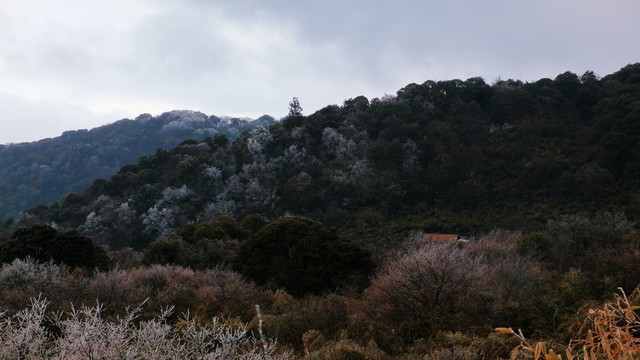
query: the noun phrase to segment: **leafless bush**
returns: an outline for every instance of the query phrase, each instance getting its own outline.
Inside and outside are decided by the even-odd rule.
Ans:
[[[402,249],[395,253],[381,269],[373,280],[367,294],[367,299],[373,317],[381,317],[391,333],[407,333],[407,335],[427,335],[437,329],[455,329],[469,325],[468,319],[462,319],[474,313],[473,307],[480,302],[474,297],[482,292],[480,280],[485,276],[486,267],[478,256],[472,256],[465,248],[453,243],[423,242],[420,236],[413,236]]]
[[[479,258],[487,266],[485,288],[489,290],[495,304],[500,308],[513,303],[522,302],[527,296],[527,290],[540,273],[539,265],[533,258],[519,253],[518,244],[522,235],[518,232],[496,229],[481,237],[476,241],[471,242],[465,245],[470,254]]]
[[[114,270],[94,275],[90,280],[87,291],[87,299],[94,301],[98,299],[107,306],[108,310],[121,309],[131,304],[139,303],[148,298],[150,307],[174,305],[179,312],[188,310],[200,317],[227,316],[239,316],[245,321],[249,321],[253,315],[253,304],[258,301],[264,304],[270,302],[268,293],[249,282],[233,271],[219,268],[197,271],[178,266],[162,265],[155,265],[150,267],[125,270]]]
[[[45,300],[34,298],[29,307],[11,316],[4,314],[0,318],[0,358],[5,359],[213,359],[289,359],[289,353],[277,353],[275,341],[265,341],[252,335],[245,326],[232,327],[221,322],[217,317],[206,323],[199,323],[185,314],[176,326],[169,325],[165,319],[172,314],[172,308],[164,309],[158,317],[144,321],[137,320],[142,308],[138,307],[111,321],[102,318],[103,307],[99,303],[93,307],[84,306],[65,313],[58,313],[49,320],[57,329],[56,334],[49,332],[45,326],[45,312],[47,305]]]
[[[82,292],[83,283],[82,279],[72,274],[67,266],[56,264],[52,262],[40,263],[31,258],[16,259],[11,263],[4,263],[0,269],[0,308],[17,310],[27,306],[31,297],[45,296],[57,305],[75,298]]]

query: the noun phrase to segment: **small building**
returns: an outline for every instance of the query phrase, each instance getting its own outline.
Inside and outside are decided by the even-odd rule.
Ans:
[[[423,235],[423,239],[426,241],[445,242],[467,242],[468,240],[469,239],[462,238],[460,235],[456,234],[452,234],[432,233],[427,233]]]

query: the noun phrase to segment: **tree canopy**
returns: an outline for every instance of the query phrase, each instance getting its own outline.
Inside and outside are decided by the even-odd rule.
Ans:
[[[368,254],[355,244],[341,239],[318,222],[307,218],[297,217],[287,217],[264,225],[240,245],[235,266],[240,272],[256,282],[275,288],[283,288],[291,294],[298,296],[332,290],[342,285],[349,285],[348,281],[360,275],[367,275],[374,268]]]
[[[73,268],[77,267],[89,270],[100,269],[106,269],[109,264],[109,259],[104,249],[97,245],[89,238],[80,234],[76,231],[60,232],[50,226],[37,224],[30,227],[19,228],[12,234],[10,240],[0,245],[0,254],[3,262],[10,262],[17,258],[23,259],[28,257],[41,262],[53,261],[57,263],[61,263]]]

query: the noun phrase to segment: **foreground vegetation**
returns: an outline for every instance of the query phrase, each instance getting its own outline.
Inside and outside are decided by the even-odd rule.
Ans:
[[[41,262],[28,258],[5,264],[0,271],[0,306],[10,314],[17,314],[25,308],[42,306],[41,302],[30,303],[29,298],[46,299],[50,312],[62,311],[58,319],[77,321],[76,326],[89,326],[73,316],[83,309],[105,324],[96,327],[105,331],[129,318],[126,344],[135,348],[140,341],[134,333],[151,324],[164,324],[168,338],[157,338],[168,342],[183,338],[183,329],[218,331],[210,319],[243,333],[254,352],[260,329],[268,339],[277,339],[277,346],[270,342],[271,355],[310,359],[485,359],[508,358],[520,340],[495,331],[498,326],[520,329],[527,338],[547,341],[549,348],[562,349],[573,339],[586,339],[582,325],[592,309],[613,298],[619,287],[634,289],[640,282],[640,242],[632,224],[620,213],[603,212],[589,218],[573,216],[550,222],[543,231],[525,234],[511,231],[495,230],[468,242],[435,242],[427,240],[422,233],[413,233],[397,248],[387,253],[378,267],[371,270],[369,279],[357,276],[324,286],[322,291],[312,286],[315,273],[303,273],[296,281],[310,285],[305,292],[287,282],[286,271],[270,281],[250,272],[244,276],[234,270],[222,267],[195,269],[173,264],[166,258],[164,264],[151,264],[152,252],[141,254],[130,249],[110,253],[111,270],[92,270],[79,267],[71,268],[61,262]],[[54,349],[62,338],[71,339],[54,321],[44,319],[40,324],[53,333],[45,348]],[[639,300],[635,296],[625,300],[634,307]],[[261,308],[261,328],[256,313],[256,304]],[[335,266],[338,274],[339,263],[327,263],[325,267]],[[189,313],[189,322],[178,315]],[[126,309],[136,309],[134,318]],[[112,341],[106,336],[94,341]],[[207,351],[223,351],[211,346]],[[173,312],[162,311],[171,305]]]

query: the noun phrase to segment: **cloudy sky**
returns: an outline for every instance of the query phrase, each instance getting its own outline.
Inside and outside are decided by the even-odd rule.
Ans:
[[[341,104],[346,99],[362,95],[372,98],[392,94],[408,83],[480,76],[490,83],[501,77],[530,81],[555,76],[567,70],[580,75],[590,69],[602,77],[640,59],[640,0],[392,0],[227,0],[0,0],[0,143],[31,141],[60,135],[65,130],[90,128],[142,113],[158,114],[175,109],[199,110],[207,114],[256,117],[266,113],[279,119],[286,114],[291,97],[298,97],[306,115],[330,104]]]

